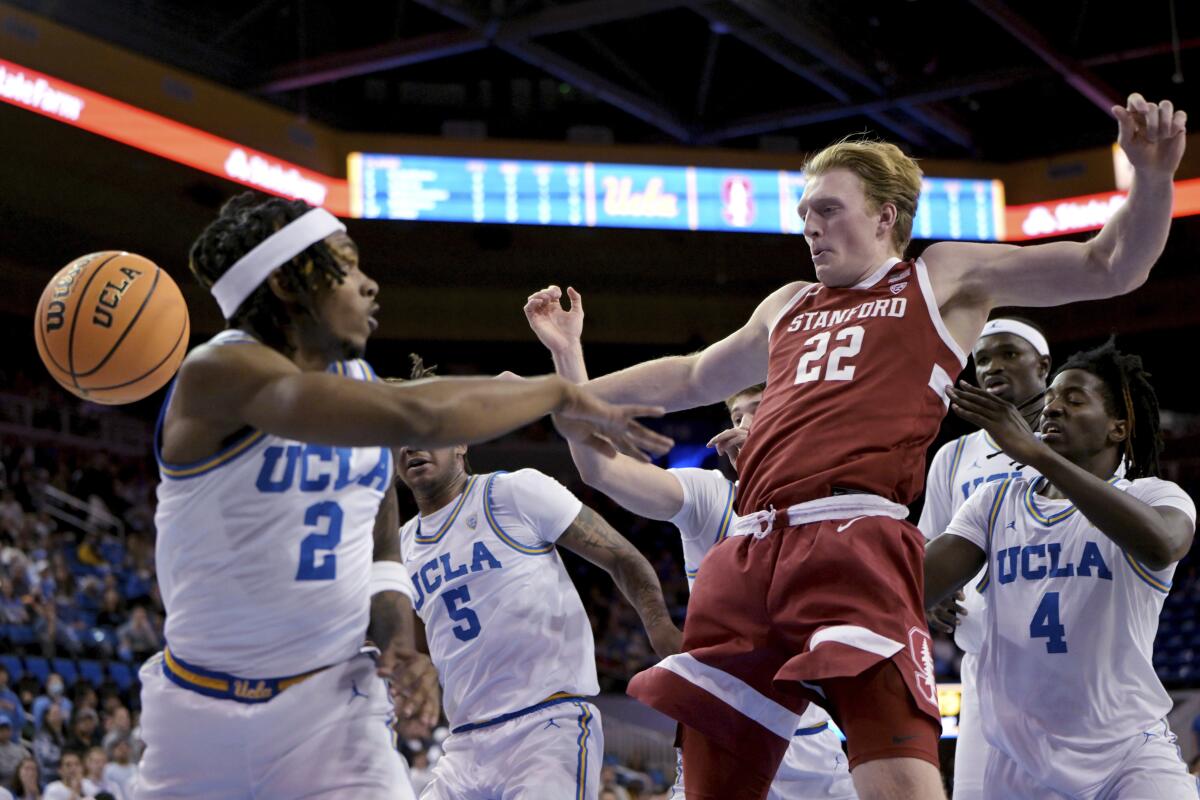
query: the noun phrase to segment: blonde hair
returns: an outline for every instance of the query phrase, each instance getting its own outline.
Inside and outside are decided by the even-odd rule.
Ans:
[[[745,395],[752,394],[759,394],[765,391],[766,383],[760,383],[741,390],[730,396],[726,399],[725,404],[728,410],[732,413],[733,406],[738,399]]]
[[[809,176],[821,175],[835,169],[846,169],[858,176],[862,181],[866,197],[873,210],[878,210],[885,203],[892,203],[897,212],[896,221],[891,232],[893,242],[901,256],[911,239],[913,219],[915,215],[921,186],[922,171],[915,161],[893,144],[861,138],[847,137],[808,158],[803,166],[804,173]]]

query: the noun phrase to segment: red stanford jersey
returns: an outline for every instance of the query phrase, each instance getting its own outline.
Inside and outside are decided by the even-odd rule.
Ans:
[[[941,318],[923,260],[903,262],[893,258],[862,282],[850,288],[831,288],[815,282],[800,290],[772,325],[767,386],[746,445],[739,458],[740,485],[737,512],[743,515],[773,507],[778,510],[847,490],[873,493],[901,504],[909,504],[923,489],[926,450],[935,436],[949,404],[944,392],[965,365],[966,356],[951,337]]]

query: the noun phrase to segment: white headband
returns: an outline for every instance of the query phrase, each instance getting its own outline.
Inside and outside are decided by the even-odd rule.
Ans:
[[[1028,324],[1012,319],[999,318],[987,322],[979,338],[996,334],[1007,333],[1020,337],[1032,345],[1039,355],[1049,357],[1050,353],[1047,341],[1041,333]]]
[[[336,232],[346,231],[344,224],[323,208],[314,208],[291,222],[265,239],[231,266],[210,289],[226,319],[230,319],[239,307],[267,278],[274,270],[289,261],[309,246]]]

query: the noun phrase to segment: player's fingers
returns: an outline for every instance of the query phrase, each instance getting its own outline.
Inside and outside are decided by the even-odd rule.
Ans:
[[[719,447],[740,434],[734,429],[728,429],[712,437],[707,444],[708,447]]]
[[[655,455],[662,455],[668,452],[674,445],[674,440],[643,425],[635,420],[630,420],[628,427],[628,435],[639,448]]]
[[[572,311],[576,311],[582,315],[584,311],[581,295],[572,287],[568,287],[567,291]]]
[[[1178,135],[1186,132],[1187,114],[1184,110],[1180,110],[1175,111],[1173,116],[1172,135]]]
[[[1147,105],[1147,101],[1140,93],[1134,92],[1129,95],[1126,104],[1129,111],[1136,113],[1144,113]]]
[[[974,412],[963,409],[957,402],[951,404],[951,408],[957,416],[967,421],[975,424],[981,428],[987,420],[985,418]]]
[[[1153,143],[1158,141],[1159,137],[1159,117],[1157,104],[1152,103],[1148,103],[1143,118],[1143,123],[1144,127],[1143,134],[1147,141]]]
[[[1170,138],[1173,134],[1173,125],[1174,109],[1170,101],[1162,101],[1158,107],[1158,125],[1159,135],[1164,139]]]

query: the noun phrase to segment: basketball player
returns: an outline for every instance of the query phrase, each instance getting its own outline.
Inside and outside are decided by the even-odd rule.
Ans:
[[[593,636],[587,614],[555,548],[567,549],[606,570],[640,616],[655,651],[662,657],[678,652],[682,633],[672,624],[654,568],[631,544],[558,482],[534,469],[469,475],[465,465],[466,447],[422,448],[405,446],[395,451],[399,478],[412,492],[420,512],[400,529],[401,549],[415,589],[414,607],[423,622],[430,653],[441,679],[451,729],[422,800],[597,798],[604,749],[599,710],[588,700],[598,692]]]
[[[1044,334],[1032,324],[1012,317],[989,320],[972,351],[977,384],[987,392],[1015,405],[1031,427],[1038,423],[1051,363],[1050,352]],[[918,527],[927,540],[943,534],[955,512],[974,491],[987,484],[1013,477],[1032,477],[1033,470],[1005,456],[985,429],[955,439],[938,450],[928,471],[924,503]],[[962,699],[954,763],[953,800],[979,800],[983,791],[983,773],[989,747],[980,726],[976,676],[977,658],[982,642],[984,597],[975,587],[982,575],[963,586],[965,613],[954,620],[931,619],[931,625],[954,634],[955,642],[964,653],[960,668]]]
[[[726,537],[737,518],[732,509],[737,486],[719,471],[693,468],[667,469],[628,458],[593,437],[575,438],[569,426],[560,425],[560,430],[567,436],[572,456],[583,480],[638,516],[670,522],[680,531],[686,576],[690,586],[696,581],[699,567],[708,550]],[[813,703],[802,716],[768,796],[772,800],[819,798],[856,798],[839,737],[829,728],[829,714]],[[569,303],[565,312],[560,304],[561,293],[557,286],[530,295],[524,309],[528,322],[542,344],[550,350],[558,374],[578,384],[588,380],[581,342],[584,314],[581,295],[568,286]],[[739,391],[725,401],[734,430],[748,432],[762,398],[763,385]],[[672,795],[683,800],[684,776],[680,768]],[[729,457],[736,470],[737,454],[733,449]],[[725,442],[725,447],[736,448],[736,443]]]
[[[1165,718],[1173,704],[1154,672],[1152,651],[1160,614],[1178,560],[1189,551],[1195,528],[1195,504],[1176,484],[1157,478],[1161,442],[1157,399],[1139,358],[1119,352],[1112,343],[1072,356],[1059,370],[1046,394],[1039,438],[1035,437],[1011,403],[965,384],[950,392],[955,412],[986,430],[1009,457],[1036,470],[1040,477],[1009,478],[983,486],[963,504],[943,535],[930,544],[926,559],[927,604],[936,602],[984,567],[985,631],[979,656],[980,707],[991,748],[984,775],[983,798],[1193,800],[1196,791]]]
[[[158,579],[166,611],[166,648],[141,669],[144,741],[139,798],[325,797],[388,798],[413,796],[387,725],[392,709],[383,677],[397,678],[399,713],[437,719],[432,674],[413,650],[411,584],[400,561],[391,446],[409,442],[429,447],[490,438],[551,412],[563,412],[616,435],[626,446],[660,448],[665,443],[631,420],[646,409],[610,407],[555,376],[517,384],[486,379],[436,380],[389,387],[360,358],[374,325],[378,285],[359,268],[357,249],[335,217],[301,203],[244,194],[229,202],[191,248],[190,268],[220,305],[230,327],[187,356],[160,415],[155,447],[162,475],[156,516]],[[367,636],[382,653],[377,663],[359,650]]]
[[[994,307],[1051,305],[1123,294],[1142,284],[1163,248],[1170,225],[1174,174],[1185,147],[1185,113],[1134,94],[1115,113],[1135,178],[1127,200],[1093,240],[1027,246],[954,242],[932,244],[920,258],[902,262],[922,181],[916,164],[892,145],[852,140],[831,146],[806,162],[807,185],[799,206],[818,281],[789,283],[767,297],[741,329],[697,354],[655,360],[589,382],[603,398],[655,403],[673,410],[713,403],[765,379],[768,386],[739,463],[738,524],[727,541],[711,550],[689,603],[683,653],[633,678],[628,692],[683,723],[683,757],[690,798],[764,798],[802,712],[810,700],[824,704],[847,736],[852,775],[860,798],[943,798],[936,751],[941,728],[922,594],[923,538],[904,518],[924,479],[924,454],[946,410],[945,393]]]

